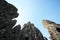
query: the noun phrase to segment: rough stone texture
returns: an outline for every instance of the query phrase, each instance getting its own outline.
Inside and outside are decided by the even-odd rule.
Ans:
[[[34,26],[35,25],[29,22],[25,24],[24,23],[24,28],[21,30],[23,31],[22,35],[23,37],[24,35],[24,40],[44,40],[44,38],[40,31]],[[23,39],[22,37],[20,38]]]
[[[49,32],[51,36],[51,38],[50,36],[51,40],[60,40],[60,24],[56,24],[55,22],[47,20],[43,20],[42,22],[45,28],[48,29]]]
[[[43,36],[39,30],[32,24],[29,22],[26,24],[24,24],[24,27],[21,31],[21,27],[22,26],[18,25],[14,27],[12,27],[16,24],[17,20],[11,20],[13,19],[17,17],[18,17],[17,8],[11,4],[7,2],[4,0],[0,0],[0,40],[46,40],[48,38],[43,37]]]
[[[18,21],[14,20],[11,19],[18,17],[17,8],[11,4],[10,4],[4,0],[0,0],[0,40],[19,40],[20,30],[20,25],[17,25],[14,29],[13,27],[16,23]]]

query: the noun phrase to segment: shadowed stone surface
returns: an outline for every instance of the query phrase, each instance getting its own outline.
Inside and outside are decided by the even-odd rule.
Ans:
[[[45,28],[47,28],[51,36],[51,38],[50,36],[51,40],[60,40],[60,24],[56,24],[55,22],[47,20],[43,20],[42,22]]]
[[[18,17],[17,9],[18,10],[16,7],[9,3],[4,0],[0,0],[0,40],[46,40],[46,38],[44,38],[40,31],[32,24],[29,22],[26,24],[24,24],[24,28],[21,30],[21,26],[20,25],[14,26],[16,24],[17,20],[11,20],[13,19],[17,17]]]
[[[21,25],[17,25],[14,29],[13,27],[16,23],[18,21],[14,20],[11,19],[18,17],[17,8],[11,4],[10,4],[4,0],[0,0],[0,40],[19,40],[20,30],[21,27],[19,26]]]
[[[25,24],[24,23],[24,28],[22,30],[23,34],[22,32],[22,36],[24,36],[23,38],[21,37],[22,40],[24,37],[24,40],[44,40],[43,36],[39,30],[34,26],[35,25],[29,22]]]

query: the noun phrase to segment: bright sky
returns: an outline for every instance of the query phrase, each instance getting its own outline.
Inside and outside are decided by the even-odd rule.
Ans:
[[[19,15],[17,19],[17,24],[21,24],[21,26],[25,23],[27,23],[29,21],[33,23],[34,23],[35,26],[41,31],[43,35],[49,39],[49,35],[48,31],[44,28],[42,24],[42,20],[45,19],[51,20],[57,23],[60,23],[60,18],[59,20],[60,16],[60,0],[7,0],[8,2],[14,5],[18,8],[18,11]]]

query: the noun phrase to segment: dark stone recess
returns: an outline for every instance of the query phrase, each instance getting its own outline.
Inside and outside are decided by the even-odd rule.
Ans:
[[[0,0],[0,40],[45,40],[47,38],[44,38],[40,31],[34,26],[35,25],[29,22],[25,24],[24,23],[24,27],[21,31],[21,26],[19,25],[13,26],[16,24],[17,20],[13,20],[11,19],[17,18],[19,14],[17,13],[18,9],[13,5],[4,0]]]

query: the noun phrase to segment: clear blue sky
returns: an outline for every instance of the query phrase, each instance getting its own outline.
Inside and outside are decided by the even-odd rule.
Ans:
[[[49,35],[48,31],[44,28],[42,24],[42,20],[45,19],[51,20],[57,23],[60,23],[60,0],[7,0],[8,2],[14,5],[18,8],[19,17],[16,19],[18,20],[17,23],[18,24],[24,25],[23,24],[28,22],[29,21],[30,21],[35,24],[36,27],[41,31],[43,35],[49,39]]]

